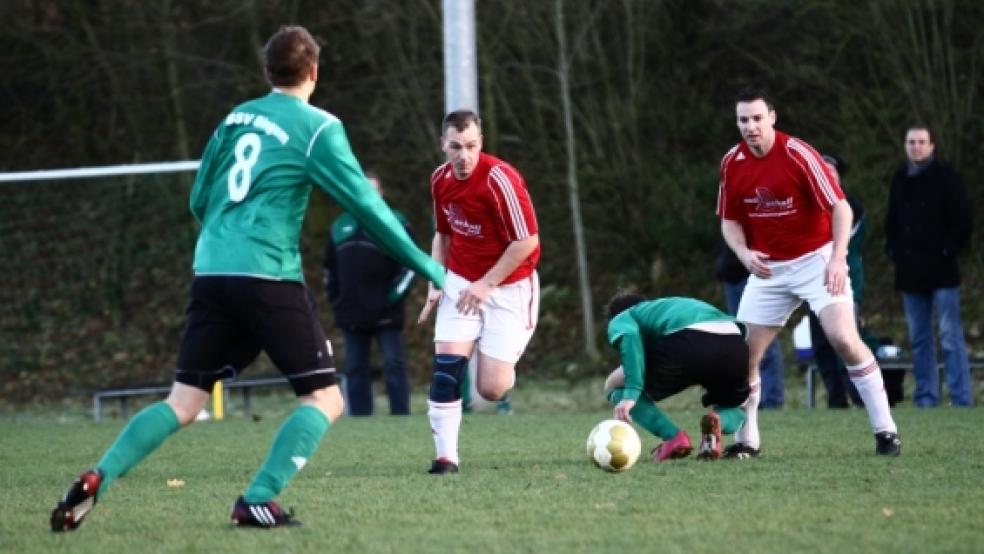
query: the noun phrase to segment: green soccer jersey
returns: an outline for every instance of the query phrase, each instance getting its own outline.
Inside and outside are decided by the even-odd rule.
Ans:
[[[236,275],[282,280],[303,281],[298,238],[308,205],[312,185],[317,185],[339,202],[394,259],[424,275],[438,286],[443,286],[444,268],[415,245],[391,210],[368,182],[350,147],[342,123],[335,116],[309,105],[298,97],[276,91],[239,105],[221,122],[208,143],[190,197],[191,211],[201,225],[193,266],[196,275]]]
[[[682,297],[669,297],[639,303],[619,314],[610,321],[608,328],[608,341],[620,352],[625,381],[623,399],[637,400],[643,389],[645,365],[644,344],[698,323],[717,321],[735,321],[744,334],[745,326],[737,322],[734,317],[700,300]]]

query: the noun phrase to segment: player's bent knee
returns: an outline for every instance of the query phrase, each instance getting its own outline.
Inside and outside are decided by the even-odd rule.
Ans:
[[[449,403],[461,400],[461,381],[468,364],[468,360],[465,356],[446,354],[437,354],[434,358],[433,376],[429,393],[429,399],[435,402]],[[480,389],[479,393],[485,396]]]
[[[315,390],[311,394],[300,397],[299,400],[302,404],[310,405],[317,408],[333,423],[343,416],[345,407],[344,400],[338,385],[333,385],[328,387]]]
[[[478,394],[488,401],[497,401],[503,398],[512,387],[503,385],[499,386],[495,384],[483,384],[478,387]]]
[[[193,386],[175,382],[166,400],[168,404],[172,409],[181,426],[186,426],[196,421],[197,416],[205,407],[210,396],[208,392]]]
[[[605,387],[606,390],[611,390],[621,388],[624,386],[624,381],[625,381],[623,368],[620,366],[611,372],[606,380]]]

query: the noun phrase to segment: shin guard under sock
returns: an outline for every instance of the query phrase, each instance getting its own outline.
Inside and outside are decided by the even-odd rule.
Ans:
[[[102,479],[98,494],[103,495],[112,483],[119,477],[124,475],[133,467],[158,447],[172,434],[180,428],[179,421],[172,407],[163,400],[150,405],[139,412],[128,422],[115,441],[96,465],[96,469],[102,473]]]
[[[248,503],[264,503],[272,500],[284,489],[287,484],[304,466],[317,449],[321,440],[330,426],[329,420],[320,409],[309,405],[302,405],[296,409],[280,428],[275,437],[267,457],[244,494],[244,500]]]

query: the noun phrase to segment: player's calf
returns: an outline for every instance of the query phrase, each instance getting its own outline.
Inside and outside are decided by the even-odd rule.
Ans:
[[[467,369],[468,359],[461,355],[437,354],[434,359],[434,370],[428,397],[428,416],[436,449],[436,459],[428,473],[436,474],[456,473],[458,460],[457,444],[462,412],[461,399],[461,383]]]

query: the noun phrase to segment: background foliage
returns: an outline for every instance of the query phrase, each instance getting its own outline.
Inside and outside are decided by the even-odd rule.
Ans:
[[[905,341],[901,304],[892,287],[891,266],[883,254],[882,220],[890,173],[903,161],[902,140],[906,124],[922,119],[936,128],[938,153],[962,171],[975,206],[981,203],[982,84],[984,4],[970,0],[795,1],[563,0],[581,196],[595,306],[601,306],[615,287],[633,286],[653,295],[692,295],[723,303],[711,266],[719,226],[714,214],[719,157],[738,140],[731,101],[736,90],[751,81],[767,86],[778,99],[779,127],[846,158],[851,167],[845,186],[862,200],[873,223],[866,251],[868,320],[877,331]],[[429,244],[428,175],[442,157],[436,143],[443,106],[441,14],[438,0],[235,1],[189,2],[7,0],[0,7],[0,73],[0,170],[9,171],[196,158],[216,123],[235,103],[266,92],[259,53],[265,38],[284,22],[304,23],[323,43],[321,85],[311,102],[342,117],[358,157],[387,180],[388,199],[415,223],[419,244]],[[169,380],[178,340],[195,231],[185,200],[191,175],[0,185],[0,242],[5,262],[0,270],[0,399],[23,400],[94,386]],[[544,250],[541,274],[544,290],[542,321],[519,373],[579,376],[592,372],[599,363],[584,356],[571,219],[566,184],[554,1],[477,1],[481,107],[488,150],[511,161],[526,175],[536,204]],[[303,238],[308,283],[320,294],[321,246],[337,206],[316,193]],[[984,300],[980,285],[984,266],[979,248],[964,256],[964,316],[971,345],[979,350]],[[409,329],[413,372],[422,379],[429,354],[430,328]],[[417,310],[424,289],[418,285],[409,309]]]

